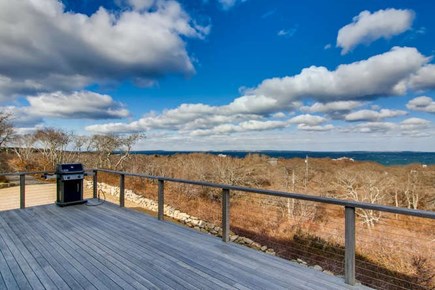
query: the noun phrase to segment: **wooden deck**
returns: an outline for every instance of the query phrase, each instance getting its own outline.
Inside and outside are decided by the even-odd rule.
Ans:
[[[345,284],[342,278],[333,276],[260,252],[232,243],[225,243],[215,237],[168,222],[163,222],[144,214],[107,203],[100,206],[79,205],[61,208],[54,204],[0,212],[0,289],[141,289],[368,289],[361,286],[352,287]]]

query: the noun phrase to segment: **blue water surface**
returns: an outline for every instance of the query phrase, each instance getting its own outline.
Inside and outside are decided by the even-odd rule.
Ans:
[[[329,158],[334,159],[342,157],[346,157],[354,159],[356,161],[370,161],[377,162],[384,165],[405,165],[415,163],[430,165],[435,165],[435,152],[413,152],[409,151],[397,152],[367,152],[361,151],[339,152],[322,152],[300,151],[277,151],[273,150],[255,151],[160,151],[156,151],[135,151],[131,153],[136,154],[159,155],[171,156],[169,155],[196,153],[223,154],[228,156],[242,158],[249,154],[263,154],[271,157],[280,158],[306,158],[307,155],[310,158]]]

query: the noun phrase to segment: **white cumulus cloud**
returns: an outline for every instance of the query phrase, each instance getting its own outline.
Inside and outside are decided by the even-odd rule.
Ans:
[[[366,104],[368,100],[374,100],[381,97],[402,95],[412,89],[409,85],[410,78],[429,62],[429,58],[425,57],[414,48],[404,47],[395,47],[389,51],[357,62],[338,66],[335,70],[331,71],[324,67],[311,67],[304,69],[297,75],[278,78],[267,79],[260,83],[256,88],[244,90],[243,95],[224,105],[214,106],[203,104],[183,104],[176,108],[157,113],[152,113],[132,122],[120,123],[97,124],[86,127],[89,132],[128,132],[158,130],[165,130],[184,135],[206,136],[239,133],[252,130],[252,126],[259,130],[271,130],[285,124],[289,127],[295,123],[300,130],[309,131],[323,131],[335,129],[332,124],[323,125],[328,119],[343,120],[348,116],[348,120],[378,122],[386,118],[405,115],[406,112],[399,110],[377,109],[367,110],[351,115],[352,110]],[[322,116],[307,114],[294,117],[282,123],[263,123],[275,118],[282,118],[298,110],[307,113],[322,113],[327,116]],[[303,106],[308,99],[316,102],[309,106]],[[373,124],[368,127],[372,131],[376,129]],[[368,129],[359,128],[364,131]]]
[[[30,115],[36,116],[58,118],[81,119],[105,119],[124,118],[129,116],[129,112],[120,103],[116,102],[108,95],[104,95],[88,91],[77,91],[79,92],[67,93],[58,92],[50,93],[42,93],[36,96],[27,97],[30,106],[25,108]]]
[[[190,133],[191,136],[200,136],[219,135],[223,135],[227,134],[244,132],[263,131],[269,130],[280,129],[287,127],[289,123],[282,121],[262,121],[251,120],[236,124],[225,124],[219,125],[211,129],[203,129],[195,130]]]
[[[397,124],[390,122],[371,122],[367,123],[363,123],[358,125],[353,128],[351,128],[351,131],[362,133],[384,133],[395,130],[397,128]]]
[[[400,95],[405,93],[408,89],[406,83],[410,77],[430,60],[419,53],[417,49],[408,47],[394,47],[389,51],[382,54],[376,55],[367,59],[349,64],[339,65],[336,70],[330,71],[324,67],[311,66],[302,70],[300,74],[278,78],[265,79],[257,88],[247,91],[254,95],[260,95],[275,99],[279,105],[286,105],[290,102],[299,101],[305,98],[311,98],[323,103],[341,101],[358,101],[376,98],[383,96]]]
[[[14,106],[0,107],[0,111],[6,111],[12,114],[12,121],[17,128],[30,128],[43,124],[46,118],[83,119],[95,120],[114,119],[124,118],[129,116],[129,111],[120,103],[115,101],[108,95],[104,95],[88,91],[78,91],[80,92],[68,93],[59,92],[49,93],[42,93],[35,96],[27,96],[28,106]]]
[[[384,138],[387,136],[396,138],[401,136],[418,137],[429,137],[433,136],[433,128],[431,128],[431,122],[425,119],[413,117],[406,119],[399,123],[385,122],[372,122],[362,123],[355,126],[347,127],[339,129],[341,132],[350,133],[357,133],[370,134],[380,136]]]
[[[337,102],[321,103],[317,102],[312,105],[308,107],[306,106],[302,108],[301,109],[305,111],[314,113],[319,112],[324,113],[335,112],[339,111],[344,112],[350,111],[355,108],[360,106],[364,103],[356,101],[335,101]]]
[[[300,130],[309,131],[321,132],[324,131],[330,131],[334,129],[335,127],[331,124],[323,125],[314,125],[300,124],[296,127]]]
[[[374,41],[381,38],[389,38],[395,35],[397,35],[411,28],[414,17],[414,13],[412,10],[400,9],[391,9],[379,10],[372,13],[368,11],[363,11],[358,15],[354,17],[352,23],[349,24],[341,28],[338,33],[337,40],[337,47],[342,47],[342,54],[345,54],[350,51],[355,47],[362,43],[369,44]]]
[[[410,86],[414,89],[418,90],[422,90],[435,89],[435,65],[433,64],[427,64],[421,68],[414,74],[409,78],[409,86]]]
[[[407,108],[411,110],[417,111],[421,111],[431,113],[435,113],[435,101],[431,98],[427,96],[422,96],[414,98],[407,103]]]
[[[309,106],[304,106],[300,108],[301,111],[311,113],[324,113],[333,119],[339,120],[344,119],[346,115],[356,108],[362,106],[365,102],[353,101],[334,101],[336,102],[321,103],[317,102]]]
[[[420,118],[414,117],[410,118],[409,118],[401,122],[400,125],[403,129],[413,129],[426,128],[431,122],[428,120]]]
[[[309,114],[304,114],[306,115],[301,115],[294,117],[289,120],[289,123],[298,124],[310,125],[313,126],[318,125],[326,121],[326,120],[324,117],[311,115]]]
[[[13,1],[0,0],[0,96],[24,95],[61,90],[71,90],[82,89],[88,84],[128,80],[143,84],[149,83],[163,75],[173,73],[192,74],[195,70],[185,46],[184,37],[195,38],[203,38],[208,32],[208,27],[197,26],[176,1],[160,1],[128,0],[134,8],[115,13],[101,7],[93,14],[89,16],[65,10],[61,2],[54,0]]]
[[[355,112],[349,113],[349,114],[345,116],[345,120],[348,121],[380,121],[386,118],[390,118],[400,116],[406,115],[407,113],[406,111],[400,110],[381,109],[380,111],[368,110],[360,110]]]
[[[401,122],[399,126],[401,130],[401,134],[406,136],[421,137],[429,137],[434,135],[434,130],[430,131],[431,127],[431,121],[425,119],[413,117],[405,120]]]

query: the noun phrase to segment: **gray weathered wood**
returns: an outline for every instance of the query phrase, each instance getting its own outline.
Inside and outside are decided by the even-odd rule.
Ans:
[[[257,271],[266,272],[274,279],[274,284],[279,285],[284,283],[280,286],[286,288],[286,281],[281,281],[283,269],[288,270],[289,266],[289,262],[282,260],[286,267],[275,271],[274,266],[278,260],[275,259],[265,266],[264,262],[268,260],[271,256],[259,253],[259,263],[252,263],[251,261],[254,256],[249,255],[252,250],[239,246],[236,251],[231,251],[231,249],[225,248],[226,260],[218,259],[212,259],[208,253],[201,254],[201,244],[207,244],[207,240],[201,243],[196,240],[190,241],[189,235],[199,235],[199,239],[204,234],[187,229],[188,236],[179,238],[181,232],[176,232],[174,237],[167,237],[164,232],[159,234],[157,229],[156,233],[149,237],[162,235],[164,236],[156,241],[154,247],[158,247],[167,240],[176,242],[171,244],[183,243],[187,241],[191,248],[187,249],[187,253],[196,252],[200,258],[194,261],[188,261],[187,265],[197,265],[194,267],[199,267],[203,266],[207,270],[212,269],[216,271],[209,275],[213,277],[219,277],[219,279],[227,279],[234,276],[232,275],[237,272],[239,281],[244,281],[245,285],[250,285],[251,288],[268,288],[269,282],[261,277],[256,277]],[[309,289],[336,289],[335,281],[331,283],[323,279],[319,284],[315,276],[318,272],[307,273],[304,268],[297,265],[292,269],[292,282],[302,288],[301,284],[310,284]],[[177,257],[177,259],[184,261],[184,257]],[[145,243],[139,240],[138,246]],[[229,264],[228,259],[233,257],[235,256]],[[196,264],[200,260],[204,265]],[[128,228],[127,224],[122,228]],[[168,252],[167,247],[164,252]],[[144,250],[149,253],[149,249]],[[234,283],[233,280],[228,283]],[[262,264],[261,268],[257,267]],[[140,220],[138,226],[141,225]],[[330,278],[336,279],[334,276]],[[215,244],[206,247],[214,246]],[[297,273],[298,269],[301,272]],[[129,234],[124,236],[131,236]],[[312,274],[314,277],[311,279]],[[253,266],[249,266],[251,263]]]
[[[9,212],[8,217],[20,221],[13,229],[20,237],[27,246],[27,248],[35,252],[38,251],[43,258],[46,259],[52,269],[55,269],[55,273],[51,272],[50,275],[60,275],[65,282],[68,288],[77,289],[85,288],[90,289],[96,289],[82,276],[77,274],[78,272],[65,261],[59,258],[59,255],[54,247],[50,246],[47,247],[45,240],[41,240],[39,235],[35,233],[32,227],[28,227],[28,223],[22,221],[22,217],[15,212]],[[60,288],[66,288],[64,287],[57,286]],[[82,283],[84,279],[86,282]]]
[[[349,289],[342,279],[309,269],[279,258],[231,243],[223,243],[220,239],[172,223],[159,221],[147,215],[107,203],[94,207],[79,205],[62,208],[50,205],[0,213],[0,287],[4,284],[8,288],[52,288],[68,287],[74,289],[134,289],[315,289]],[[17,285],[13,284],[12,278],[16,279]],[[360,285],[353,289],[363,289]]]
[[[97,198],[98,192],[98,172],[97,170],[93,170],[93,198]]]
[[[38,288],[43,286],[42,282],[51,287],[54,287],[54,285],[48,277],[37,264],[37,263],[30,254],[24,248],[17,238],[15,238],[11,235],[9,227],[4,219],[0,219],[0,235],[6,244],[23,273],[31,285],[35,285],[37,289]],[[0,245],[1,249],[3,247]]]
[[[119,203],[120,207],[124,207],[125,201],[125,176],[124,174],[120,174],[120,184],[119,189],[120,187]]]
[[[355,207],[345,207],[345,282],[350,285],[355,285]]]
[[[131,249],[128,247],[116,245],[117,249],[105,246],[108,240],[104,239],[95,240],[101,235],[96,235],[84,232],[74,228],[71,232],[65,235],[66,239],[70,239],[75,237],[77,247],[86,242],[87,245],[86,252],[95,259],[93,263],[100,268],[103,266],[106,267],[118,276],[109,275],[112,280],[118,280],[118,284],[124,289],[126,289],[140,285],[144,286],[149,289],[152,288],[165,288],[169,286],[163,283],[155,285],[148,280],[161,274],[159,273],[154,273],[153,276],[140,268],[146,265],[136,264],[135,266],[130,259],[126,259],[122,253]],[[176,283],[172,283],[171,287],[181,288],[182,286]],[[54,227],[58,226],[59,222],[55,221],[50,224]],[[114,236],[111,236],[112,241]],[[136,259],[133,256],[132,259]]]
[[[47,247],[56,255],[59,262],[65,264],[69,271],[82,286],[86,289],[92,289],[95,287],[98,289],[110,289],[111,285],[106,283],[106,278],[99,269],[96,269],[84,259],[82,259],[78,253],[73,249],[56,237],[52,237],[54,233],[49,230],[46,225],[38,222],[35,223],[35,215],[29,215],[29,210],[23,214],[20,212],[20,218],[24,224],[28,224],[30,233],[33,229],[34,230],[36,238],[42,242],[44,241]],[[89,265],[93,267],[86,268]]]
[[[0,272],[1,274],[0,289],[13,288],[17,288],[19,287],[15,280],[15,279],[2,253],[0,253]]]
[[[25,208],[25,176],[24,174],[20,174],[20,208],[23,209]]]
[[[230,226],[230,193],[229,189],[224,188],[222,191],[222,239],[224,242],[228,242],[229,240]]]
[[[68,289],[72,287],[68,286],[67,281],[71,281],[68,276],[60,276],[57,271],[55,271],[52,264],[49,260],[49,255],[42,253],[40,248],[35,247],[30,239],[29,235],[22,230],[22,224],[14,221],[14,227],[10,227],[11,234],[20,240],[18,241],[23,244],[22,249],[27,252],[31,255],[31,259],[37,262],[42,269],[44,273],[44,277],[48,277],[51,281],[49,283],[53,283],[57,289]],[[7,216],[9,220],[15,220],[9,211]],[[62,274],[66,274],[65,272]]]
[[[159,220],[163,220],[164,218],[164,181],[159,179],[158,182],[158,218]]]
[[[20,289],[32,289],[28,280],[28,279],[21,268],[20,269],[19,261],[17,261],[7,245],[6,240],[5,242],[1,236],[0,237],[0,248],[5,261],[6,261],[7,265]],[[3,277],[3,270],[0,270],[2,274]]]

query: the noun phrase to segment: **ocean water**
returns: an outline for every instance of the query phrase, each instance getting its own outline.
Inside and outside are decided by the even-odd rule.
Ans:
[[[334,159],[342,157],[346,157],[354,159],[356,161],[370,161],[377,162],[384,165],[404,165],[416,163],[430,165],[435,165],[435,152],[413,152],[409,151],[397,152],[368,152],[360,151],[338,152],[322,152],[300,151],[285,151],[266,150],[262,151],[135,151],[131,153],[136,154],[163,155],[187,154],[192,153],[206,153],[218,155],[219,154],[224,154],[228,156],[242,158],[249,154],[261,154],[277,158],[304,158],[307,156],[313,158],[329,158]]]

